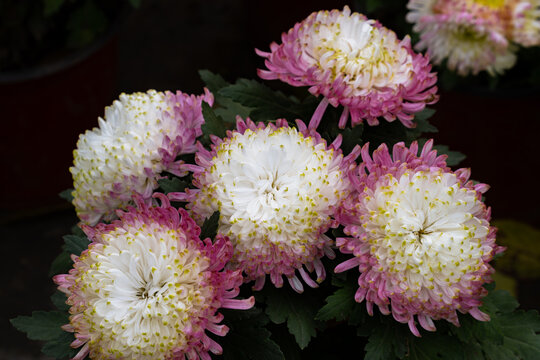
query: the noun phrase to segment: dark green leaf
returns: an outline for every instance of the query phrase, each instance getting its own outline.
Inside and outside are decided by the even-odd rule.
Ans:
[[[434,109],[428,108],[426,107],[421,111],[415,114],[415,121],[425,121],[429,119],[435,114],[436,110]],[[431,128],[432,126],[432,131],[430,132],[437,132],[437,129],[428,123],[427,123]]]
[[[67,296],[62,292],[57,290],[51,297],[52,302],[59,311],[66,312],[69,310],[70,306],[66,304]]]
[[[58,194],[60,198],[64,199],[71,203],[73,201],[73,197],[72,192],[73,194],[74,189],[67,189],[62,191]]]
[[[481,309],[490,315],[491,320],[487,322],[480,322],[467,315],[460,318],[461,327],[452,327],[451,331],[460,339],[462,343],[466,343],[476,348],[480,348],[485,359],[540,359],[540,337],[537,333],[540,329],[540,317],[536,311],[515,310],[518,304],[509,293],[501,290],[490,291],[489,295],[483,299],[484,305]]]
[[[79,256],[82,252],[87,249],[90,242],[86,236],[80,236],[71,234],[63,236],[64,244],[63,248],[67,253],[72,254]]]
[[[220,214],[219,211],[215,211],[209,218],[205,219],[205,220],[201,228],[201,231],[200,238],[203,239],[209,238],[214,239],[217,234],[219,223]]]
[[[540,336],[536,333],[540,328],[540,318],[537,311],[526,311],[522,310],[502,315],[499,320],[499,325],[504,337],[504,347],[511,350],[518,355],[520,359],[540,359]]]
[[[316,302],[306,296],[294,293],[291,289],[287,288],[280,288],[266,291],[266,313],[273,323],[280,324],[286,321],[289,332],[294,336],[297,343],[303,349],[307,346],[311,339],[316,336],[316,328],[317,324],[315,320],[315,316],[317,312],[317,307]]]
[[[205,69],[199,70],[199,74],[209,91],[213,93],[217,93],[221,89],[225,87],[230,85],[221,75],[212,73],[211,71]]]
[[[457,360],[463,359],[465,355],[462,348],[461,344],[456,337],[450,336],[439,331],[435,333],[427,333],[423,332],[421,338],[416,337],[408,333],[407,350],[408,355],[405,359],[414,360],[430,360],[434,359]]]
[[[252,109],[219,94],[219,90],[230,85],[221,75],[213,73],[207,70],[200,70],[199,73],[206,86],[214,95],[217,106],[215,106],[214,111],[217,116],[220,116],[227,122],[235,124],[237,114],[243,118],[248,117]]]
[[[273,90],[256,80],[240,79],[233,85],[227,86],[219,91],[219,94],[228,97],[237,102],[245,106],[254,108],[250,113],[250,117],[255,121],[263,121],[283,118],[291,120],[298,119],[309,119],[313,113],[315,108],[313,102],[299,103],[296,99],[286,96],[281,92]]]
[[[419,137],[426,133],[434,133],[438,132],[437,128],[429,123],[429,119],[432,117],[436,110],[428,108],[426,108],[414,115],[416,116],[414,121],[416,125],[415,127],[406,130],[406,140],[408,144],[413,141],[419,139]]]
[[[171,177],[173,178],[167,178],[159,179],[158,182],[160,189],[164,192],[162,193],[167,194],[171,192],[184,192],[186,187],[188,186],[188,183],[176,177]]]
[[[449,166],[455,166],[457,165],[466,158],[466,155],[457,151],[451,151],[448,146],[444,145],[436,145],[435,144],[434,149],[436,149],[439,154],[446,154],[448,157],[446,161]]]
[[[220,137],[224,137],[226,134],[226,129],[222,118],[216,115],[212,108],[205,102],[202,102],[202,112],[205,122],[201,128],[203,132],[203,143],[208,144],[210,143],[210,139],[209,135],[213,134],[214,135]]]
[[[50,268],[48,276],[52,276],[58,274],[67,273],[71,268],[73,264],[73,262],[71,259],[70,254],[65,251],[62,251],[53,261]]]
[[[52,357],[56,359],[64,359],[73,358],[77,354],[80,349],[75,349],[71,348],[70,344],[75,340],[73,333],[63,331],[63,333],[56,338],[52,340],[45,343],[41,351],[46,355]]]
[[[13,326],[18,330],[26,333],[29,339],[46,341],[53,340],[61,336],[65,332],[60,327],[70,322],[67,314],[63,312],[57,311],[45,312],[47,311],[34,311],[31,316],[20,316],[10,320]]]
[[[225,321],[230,330],[228,334],[220,340],[223,350],[223,358],[226,360],[283,360],[284,356],[279,347],[275,342],[270,339],[271,333],[264,326],[268,321],[267,317],[258,309],[252,309],[245,311],[224,311]]]
[[[369,336],[368,342],[365,348],[366,354],[364,360],[391,360],[395,358],[393,354],[392,342],[395,335],[393,330],[391,326],[380,326],[372,330],[371,336]]]
[[[337,321],[342,321],[348,319],[356,306],[358,305],[354,299],[355,290],[352,284],[346,284],[345,287],[339,289],[333,294],[326,298],[326,303],[318,312],[315,319],[326,321],[334,319]]]
[[[353,150],[356,145],[362,145],[362,136],[364,128],[363,124],[359,124],[353,128],[347,128],[342,131],[343,140],[342,143],[341,148],[345,156],[349,154]]]

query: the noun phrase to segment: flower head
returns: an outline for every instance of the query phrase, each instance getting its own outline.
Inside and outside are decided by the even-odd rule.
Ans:
[[[92,359],[209,359],[208,351],[218,354],[222,351],[220,345],[206,335],[206,330],[223,337],[228,331],[228,327],[218,324],[224,317],[216,312],[219,308],[247,309],[253,305],[253,298],[245,300],[234,300],[243,277],[239,271],[221,271],[233,251],[227,237],[217,236],[213,245],[210,239],[199,240],[200,229],[183,209],[177,210],[170,206],[167,198],[161,194],[156,194],[162,201],[162,207],[146,206],[140,197],[136,198],[138,209],[130,208],[128,212],[119,212],[120,219],[109,225],[99,224],[94,228],[82,225],[92,242],[79,257],[74,256],[74,265],[69,274],[57,275],[54,279],[60,290],[67,294],[71,312],[70,323],[63,328],[75,333],[76,340],[72,344],[73,348],[83,346],[75,359],[84,359],[88,353]]]
[[[525,1],[515,0],[512,9],[512,17],[513,21],[511,29],[512,40],[516,43],[526,47],[536,46],[540,45],[540,0],[527,0]]]
[[[262,123],[256,124],[249,120],[238,119],[237,130],[228,133],[225,139],[213,138],[212,152],[200,147],[195,160],[200,167],[194,174],[194,184],[198,189],[188,190],[186,194],[168,194],[172,200],[189,200],[188,207],[197,221],[201,222],[216,211],[220,212],[218,231],[230,237],[235,250],[229,266],[245,271],[247,281],[256,280],[255,289],[262,289],[267,273],[276,287],[282,287],[284,274],[297,292],[303,291],[303,285],[295,274],[296,270],[308,285],[314,287],[318,286],[305,272],[315,270],[319,282],[326,277],[320,258],[326,255],[333,258],[332,240],[324,234],[331,227],[337,226],[333,216],[341,201],[348,195],[350,184],[343,175],[353,165],[360,148],[344,158],[339,149],[340,137],[328,147],[312,127],[306,127],[302,121],[297,121],[299,130],[290,126],[282,119],[266,126]]]
[[[488,262],[503,249],[495,244],[495,228],[489,225],[490,209],[483,204],[481,196],[489,187],[485,184],[475,184],[468,180],[470,173],[466,168],[452,172],[446,165],[444,155],[438,157],[429,141],[424,147],[421,154],[417,156],[418,145],[414,142],[409,150],[401,143],[394,145],[392,157],[385,145],[381,145],[370,158],[367,144],[362,150],[363,161],[353,179],[357,192],[345,201],[338,218],[345,227],[345,233],[352,237],[336,239],[341,252],[355,255],[335,268],[338,273],[358,266],[361,273],[355,298],[359,302],[366,300],[369,313],[375,303],[383,314],[391,313],[398,322],[408,323],[413,334],[420,336],[415,324],[415,315],[423,329],[435,331],[433,319],[445,319],[458,325],[457,309],[463,313],[469,313],[478,320],[488,320],[489,316],[480,311],[481,299],[488,292],[481,286],[488,281],[493,270]]]
[[[122,94],[112,105],[106,108],[104,118],[99,118],[99,127],[80,135],[74,155],[74,165],[70,169],[74,182],[73,203],[80,219],[87,224],[94,225],[102,219],[113,220],[115,208],[125,208],[130,202],[134,193],[147,200],[151,199],[152,192],[158,187],[159,174],[164,170],[183,177],[186,172],[182,161],[175,161],[177,155],[195,152],[195,137],[202,135],[201,126],[204,121],[201,108],[201,101],[212,103],[213,97],[207,90],[204,95],[196,97],[177,92],[176,94],[169,92],[164,93],[151,90],[145,93]]]
[[[259,76],[265,79],[279,79],[295,86],[310,86],[309,91],[316,96],[320,94],[325,96],[316,117],[321,117],[328,102],[335,107],[342,104],[345,108],[339,124],[341,128],[345,127],[349,113],[353,126],[365,120],[371,125],[378,124],[378,117],[382,117],[391,122],[397,117],[406,127],[413,127],[413,114],[437,100],[435,83],[437,79],[435,73],[430,73],[431,66],[427,57],[413,52],[408,35],[402,41],[398,40],[395,33],[374,20],[367,19],[364,15],[352,13],[346,5],[343,10],[322,11],[313,13],[307,18],[282,35],[282,44],[271,43],[269,53],[256,50],[258,54],[266,58],[265,64],[268,70],[259,70]]]
[[[515,52],[517,48],[516,44],[527,46],[535,45],[540,43],[540,14],[537,0],[410,0],[407,7],[411,10],[407,17],[408,21],[414,23],[414,30],[420,33],[421,41],[415,46],[420,50],[425,49],[432,58],[435,64],[439,64],[446,59],[448,68],[457,71],[459,75],[476,74],[482,71],[486,71],[492,75],[503,72],[513,66],[516,61]]]

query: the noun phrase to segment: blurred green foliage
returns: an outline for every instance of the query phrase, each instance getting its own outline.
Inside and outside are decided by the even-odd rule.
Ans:
[[[536,279],[540,278],[540,230],[528,224],[514,220],[507,219],[493,221],[492,224],[498,228],[497,237],[497,244],[508,247],[502,257],[496,259],[496,266],[497,270],[501,271],[518,279]]]

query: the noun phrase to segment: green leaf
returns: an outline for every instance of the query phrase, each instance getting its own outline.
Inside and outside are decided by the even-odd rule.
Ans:
[[[512,275],[519,279],[534,279],[540,277],[540,230],[528,224],[510,219],[500,219],[491,223],[498,228],[497,237],[497,243],[503,246],[507,246],[504,256],[496,260],[496,269],[508,274]]]
[[[315,320],[315,316],[317,312],[317,303],[305,295],[293,293],[292,289],[286,288],[280,289],[268,289],[265,294],[267,306],[265,310],[271,321],[277,324],[285,323],[286,320],[289,332],[293,335],[300,348],[303,349],[308,345],[312,337],[316,337],[316,328],[317,324]]]
[[[73,264],[73,262],[71,259],[70,254],[65,251],[62,251],[53,261],[52,263],[48,274],[50,277],[59,274],[67,273],[71,268]]]
[[[65,1],[66,0],[43,0],[44,6],[43,13],[45,17],[52,15],[58,11]]]
[[[540,359],[540,337],[536,332],[540,330],[540,318],[537,311],[525,311],[521,310],[516,312],[504,315],[500,317],[499,322],[500,329],[504,336],[504,347],[510,349],[522,359]]]
[[[50,297],[52,302],[59,311],[66,312],[69,310],[70,306],[66,304],[67,297],[66,294],[58,290]]]
[[[285,96],[282,92],[273,90],[261,83],[255,80],[239,79],[234,85],[230,85],[220,90],[218,94],[228,97],[237,102],[245,106],[254,108],[250,113],[250,117],[255,121],[263,121],[283,118],[291,120],[298,119],[309,119],[315,110],[316,104],[312,101],[301,103],[297,100],[293,98]]]
[[[230,85],[221,75],[212,73],[211,71],[205,69],[199,70],[199,74],[205,85],[209,90],[209,91],[213,93],[217,93],[221,89],[225,87]]]
[[[65,332],[60,327],[70,322],[67,314],[63,312],[57,311],[45,312],[47,311],[34,311],[31,316],[20,316],[10,320],[13,326],[18,330],[26,333],[29,339],[46,341],[53,340],[60,336]]]
[[[217,234],[217,232],[219,224],[220,213],[219,211],[215,211],[209,218],[206,218],[201,228],[201,230],[200,239],[204,239],[209,238],[214,239]]]
[[[217,116],[210,106],[206,102],[202,102],[202,112],[205,122],[201,127],[203,134],[203,139],[202,139],[205,144],[211,143],[209,135],[212,134],[219,137],[224,137],[226,134],[226,129],[224,125],[222,117]]]
[[[436,110],[431,108],[426,107],[426,108],[415,114],[415,121],[420,122],[418,121],[423,122],[428,120],[429,119],[435,114]],[[427,123],[431,128],[432,126],[432,131],[430,132],[437,132],[437,129],[428,123]],[[421,123],[424,124],[426,123]]]
[[[326,303],[318,312],[316,316],[317,320],[327,321],[333,319],[337,321],[347,320],[350,316],[357,304],[354,299],[355,291],[356,291],[353,285],[348,283],[345,286],[335,291],[335,293],[326,298]]]
[[[223,311],[226,325],[230,328],[229,333],[219,341],[223,348],[223,358],[226,360],[281,360],[285,359],[279,347],[274,341],[270,339],[271,333],[264,327],[268,322],[268,318],[258,309],[254,309],[243,311]]]
[[[483,299],[484,305],[481,309],[489,314],[492,320],[486,322],[478,322],[468,315],[460,316],[461,327],[452,327],[451,332],[459,338],[462,343],[466,343],[480,349],[485,359],[526,359],[540,359],[540,337],[537,333],[540,329],[540,317],[537,311],[531,311],[515,310],[518,304],[507,291],[490,291],[489,295]]]
[[[409,143],[415,140],[418,140],[422,134],[429,133],[434,133],[438,132],[437,128],[429,123],[429,119],[432,117],[436,110],[428,108],[424,108],[423,110],[415,114],[415,120],[416,128],[411,128],[406,130],[406,141]]]
[[[364,128],[363,124],[359,124],[352,128],[347,128],[342,131],[342,135],[343,139],[341,147],[342,151],[345,156],[349,154],[353,150],[355,146],[362,143],[362,138],[361,138],[363,134]]]
[[[71,234],[63,236],[64,242],[63,248],[67,253],[72,254],[79,256],[82,252],[87,249],[90,242],[86,236],[81,236]]]
[[[219,90],[230,85],[221,75],[213,73],[207,70],[200,70],[199,74],[206,86],[213,94],[218,105],[215,107],[214,111],[217,116],[221,116],[226,122],[235,123],[237,114],[243,118],[248,117],[252,109],[232,100],[230,98],[220,95]]]
[[[45,343],[41,351],[46,355],[52,357],[56,359],[71,359],[78,353],[80,349],[75,349],[71,348],[70,344],[75,340],[73,333],[63,331],[61,335],[56,338]]]
[[[74,190],[75,189],[67,189],[62,191],[58,194],[60,198],[64,199],[71,203],[72,202],[74,198],[72,194]]]
[[[434,359],[455,360],[462,360],[465,356],[462,346],[457,338],[443,333],[439,330],[435,333],[427,333],[423,332],[421,338],[416,337],[409,333],[407,341],[408,346],[406,349],[408,355],[405,359],[414,360],[430,360]]]
[[[451,151],[448,146],[444,145],[436,145],[435,144],[434,149],[436,149],[439,154],[446,154],[448,157],[446,161],[449,166],[455,166],[457,165],[466,158],[466,157],[467,156],[460,152],[456,151]]]
[[[365,347],[366,354],[364,360],[391,360],[395,358],[393,349],[392,345],[393,341],[395,335],[392,326],[381,326],[374,328],[372,333],[369,337],[368,342]]]
[[[160,189],[164,192],[162,193],[167,194],[171,192],[184,192],[186,187],[189,186],[187,182],[182,180],[177,177],[173,177],[171,178],[167,178],[159,179],[158,182]]]

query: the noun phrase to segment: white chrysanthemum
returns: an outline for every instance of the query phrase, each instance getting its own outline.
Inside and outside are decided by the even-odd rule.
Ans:
[[[181,162],[175,162],[175,157],[179,154],[194,151],[195,138],[200,134],[200,127],[203,121],[200,106],[203,97],[188,96],[179,92],[175,94],[150,90],[145,93],[121,94],[119,99],[105,109],[105,118],[99,118],[99,127],[80,135],[74,155],[74,165],[70,169],[74,182],[73,203],[81,220],[91,225],[95,224],[102,218],[109,220],[113,219],[115,209],[124,207],[130,203],[133,195],[137,194],[148,200],[158,185],[157,180],[160,173],[165,170],[181,175]],[[204,101],[211,101],[211,94],[207,93],[204,97]]]
[[[365,200],[365,206],[370,212],[369,218],[363,219],[365,231],[370,233],[370,242],[374,255],[383,269],[377,269],[387,273],[398,282],[407,286],[404,296],[411,298],[416,298],[420,301],[428,301],[433,297],[450,306],[462,289],[457,285],[470,274],[478,271],[483,265],[484,252],[492,249],[484,249],[482,245],[485,241],[489,231],[489,224],[483,219],[474,216],[483,213],[484,205],[477,197],[476,191],[461,187],[454,173],[442,173],[417,172],[412,176],[407,172],[398,179],[388,174],[388,183],[377,187]]]
[[[368,94],[372,88],[396,88],[400,85],[412,81],[413,67],[413,56],[406,47],[402,46],[395,33],[379,25],[373,20],[368,20],[362,15],[357,13],[347,14],[341,13],[331,22],[327,20],[328,12],[318,12],[313,24],[308,25],[313,27],[313,31],[304,33],[300,41],[305,42],[304,59],[309,66],[316,66],[323,72],[329,71],[332,77],[327,81],[332,82],[339,76],[351,87],[352,93],[347,96],[362,96]]]
[[[220,211],[219,232],[229,236],[234,246],[232,266],[240,268],[247,274],[249,280],[257,279],[256,288],[262,288],[266,274],[270,274],[272,282],[279,287],[282,283],[282,275],[286,276],[295,290],[302,291],[302,286],[295,274],[296,269],[310,286],[317,286],[307,275],[302,265],[312,272],[315,267],[318,280],[324,279],[324,269],[319,259],[325,254],[333,256],[330,246],[333,242],[324,233],[330,226],[335,226],[334,211],[349,191],[349,182],[343,175],[345,166],[350,165],[349,157],[344,159],[340,151],[326,145],[319,137],[306,136],[295,128],[287,127],[285,121],[278,121],[281,126],[256,127],[249,119],[240,132],[236,131],[215,145],[213,152],[198,152],[196,161],[204,168],[195,174],[194,183],[201,191],[191,192],[189,207],[200,221],[216,211]]]
[[[135,359],[157,359],[170,354],[174,348],[187,346],[187,340],[184,332],[176,332],[175,329],[183,329],[190,320],[190,316],[201,312],[209,304],[203,301],[213,297],[212,288],[199,286],[204,282],[203,270],[209,266],[209,260],[193,249],[179,248],[179,234],[154,226],[145,228],[128,228],[110,232],[106,237],[108,241],[101,247],[95,246],[79,260],[89,265],[85,272],[79,275],[79,282],[85,285],[80,289],[89,305],[82,314],[90,326],[91,339],[89,343],[90,347],[98,343],[105,349],[113,349],[115,358],[123,357]]]
[[[374,303],[383,314],[392,314],[397,321],[408,324],[410,329],[415,335],[420,336],[416,323],[416,319],[425,330],[435,331],[433,320],[446,319],[459,327],[457,311],[470,314],[478,320],[489,321],[489,316],[479,310],[481,298],[488,293],[482,284],[490,281],[493,270],[489,263],[495,254],[504,250],[495,244],[495,229],[489,225],[490,211],[481,200],[481,196],[489,187],[484,183],[473,184],[469,179],[470,173],[469,169],[459,169],[453,173],[447,166],[444,157],[431,150],[433,141],[428,141],[418,156],[418,144],[414,141],[409,149],[402,143],[394,144],[391,154],[385,144],[381,145],[370,158],[367,143],[362,150],[363,162],[353,183],[357,192],[345,200],[337,218],[344,226],[344,232],[351,237],[338,238],[336,242],[342,252],[354,256],[336,267],[335,271],[340,272],[357,267],[360,272],[355,300],[360,303],[365,300],[368,312],[372,314]]]
[[[76,339],[71,345],[75,348],[82,347],[74,359],[80,360],[88,355],[93,359],[155,360],[162,359],[209,359],[208,351],[219,355],[222,351],[221,346],[205,334],[206,330],[223,337],[229,329],[219,323],[223,317],[215,312],[220,308],[248,309],[253,305],[255,299],[235,300],[242,277],[239,271],[222,270],[232,253],[232,246],[225,237],[218,235],[213,243],[208,239],[202,242],[199,236],[200,230],[185,210],[171,207],[166,197],[159,193],[163,203],[161,208],[145,205],[140,197],[135,199],[139,209],[129,208],[129,212],[119,212],[120,218],[109,225],[99,224],[94,228],[82,226],[93,242],[79,257],[75,256],[73,269],[68,274],[56,275],[54,279],[60,290],[67,294],[70,307],[70,323],[63,327],[66,331],[74,332]]]
[[[516,0],[513,11],[513,19],[512,40],[521,45],[527,47],[540,45],[540,0],[524,0],[526,1]]]
[[[428,0],[410,0],[407,7],[411,10],[407,15],[407,20],[415,24],[413,29],[420,34],[420,40],[415,47],[420,50],[426,49],[435,64],[439,64],[446,59],[448,68],[456,71],[459,75],[476,74],[482,71],[486,71],[492,75],[503,72],[513,66],[516,61],[516,46],[511,44],[506,35],[510,14],[505,14],[505,0],[444,0],[440,1]]]
[[[407,127],[413,127],[413,114],[423,109],[425,104],[437,101],[436,90],[436,74],[431,72],[431,66],[427,57],[413,52],[408,35],[402,40],[397,38],[396,34],[379,23],[351,10],[347,5],[341,10],[336,10],[315,12],[283,34],[281,44],[271,43],[269,53],[257,50],[258,54],[266,58],[265,64],[268,70],[259,70],[258,75],[265,79],[279,79],[295,86],[310,86],[309,90],[312,94],[325,96],[313,117],[320,120],[328,104],[336,107],[341,104],[344,108],[338,127],[344,128],[350,115],[352,126],[361,123],[364,119],[371,125],[377,125],[379,116],[391,122],[397,118]]]

